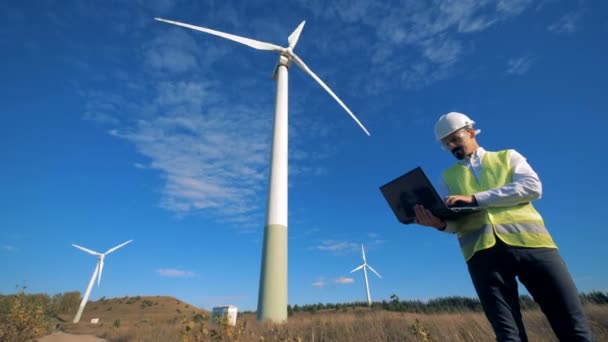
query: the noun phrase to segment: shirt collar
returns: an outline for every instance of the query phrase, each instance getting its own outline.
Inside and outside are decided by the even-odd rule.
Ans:
[[[475,161],[481,160],[486,151],[482,147],[478,147],[471,155],[466,157],[462,160],[457,161],[463,165],[468,165]]]

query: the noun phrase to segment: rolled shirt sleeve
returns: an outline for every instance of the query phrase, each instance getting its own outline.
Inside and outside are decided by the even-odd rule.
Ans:
[[[515,150],[511,150],[510,157],[510,164],[513,174],[513,181],[499,188],[488,190],[474,194],[479,206],[482,207],[500,207],[511,206],[532,201],[538,199],[542,196],[542,184],[537,174],[522,155]]]

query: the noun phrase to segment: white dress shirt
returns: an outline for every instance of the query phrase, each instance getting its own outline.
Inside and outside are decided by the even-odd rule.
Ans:
[[[479,206],[485,208],[511,206],[518,204],[532,201],[540,198],[542,194],[542,184],[536,173],[522,155],[514,150],[510,150],[509,161],[513,176],[511,182],[501,187],[480,192],[473,194]],[[479,182],[482,172],[482,161],[486,152],[481,146],[471,156],[459,161],[459,163],[468,168]],[[440,189],[441,195],[445,198],[449,194],[447,185],[444,180]],[[446,220],[447,224],[444,232],[455,233],[455,225]]]

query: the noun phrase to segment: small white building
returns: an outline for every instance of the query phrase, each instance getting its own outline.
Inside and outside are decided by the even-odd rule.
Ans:
[[[226,317],[229,325],[235,326],[237,317],[238,307],[231,305],[226,305],[228,306],[215,307],[212,309],[211,320],[213,323],[217,322],[217,317],[221,318]]]

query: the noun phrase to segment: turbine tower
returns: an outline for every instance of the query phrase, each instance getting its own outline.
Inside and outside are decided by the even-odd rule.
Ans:
[[[73,244],[72,245],[77,248],[82,250],[90,254],[98,257],[98,261],[83,298],[79,306],[79,308],[75,317],[72,323],[78,323],[80,319],[87,302],[94,283],[96,276],[97,278],[98,286],[99,286],[104,264],[104,260],[105,256],[113,252],[127,244],[133,241],[132,239],[110,249],[104,253],[99,253],[83,247]]]
[[[361,248],[362,248],[362,252],[363,264],[359,266],[350,272],[351,273],[352,273],[358,270],[363,269],[364,275],[366,292],[367,298],[368,306],[371,307],[371,299],[368,281],[368,278],[366,269],[368,268],[380,278],[382,278],[368,263],[367,265],[366,258],[364,248],[362,243]]]
[[[269,184],[266,221],[264,229],[264,234],[257,313],[257,320],[269,320],[279,323],[287,320],[287,239],[288,203],[288,69],[292,61],[310,76],[338,102],[363,130],[369,136],[368,131],[350,110],[316,74],[312,72],[304,62],[293,52],[305,23],[303,20],[289,36],[287,48],[206,28],[159,18],[155,18],[156,20],[203,32],[237,42],[259,50],[268,50],[279,54],[279,60],[272,77],[277,81],[276,103],[274,122],[269,175]]]

